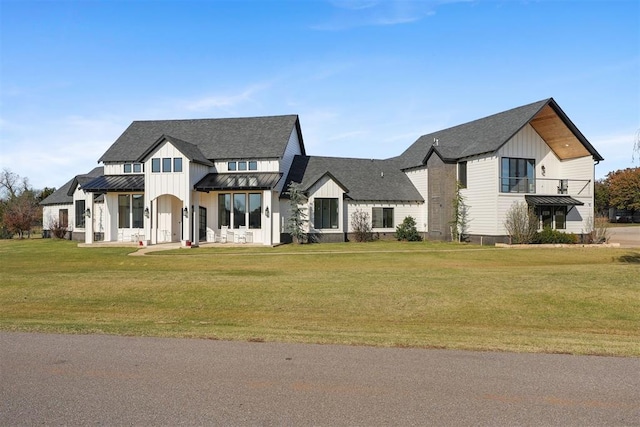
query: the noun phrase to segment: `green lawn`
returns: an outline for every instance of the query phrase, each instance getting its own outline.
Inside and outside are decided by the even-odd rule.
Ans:
[[[126,256],[135,248],[77,248],[74,242],[45,239],[0,241],[0,330],[189,337],[220,339],[510,351],[640,356],[640,250],[604,248],[583,248],[515,250],[451,244],[380,242],[361,244],[284,245],[276,248],[246,247],[201,248],[160,252],[140,257]]]

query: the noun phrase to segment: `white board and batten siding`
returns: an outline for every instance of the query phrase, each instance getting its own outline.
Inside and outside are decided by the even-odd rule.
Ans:
[[[404,172],[423,198],[425,203],[419,205],[420,208],[416,214],[411,216],[416,219],[417,227],[418,231],[424,232],[428,231],[428,171],[426,167],[427,166],[411,170]],[[395,215],[394,214],[394,221],[396,222]],[[403,216],[399,223],[402,222]]]
[[[345,222],[344,190],[332,179],[326,174],[308,189],[308,221],[309,232],[322,232],[323,234],[332,233],[344,233],[347,226],[348,222]],[[316,230],[314,227],[314,200],[318,198],[333,198],[338,199],[338,229],[328,229]]]
[[[393,226],[388,228],[372,228],[372,231],[378,233],[395,233],[396,227],[402,223],[406,217],[411,216],[416,220],[416,227],[417,231],[422,232],[426,231],[427,222],[424,213],[424,203],[406,202],[386,202],[382,201],[378,202],[370,201],[372,202],[347,202],[347,216],[348,232],[354,231],[351,225],[351,216],[358,210],[368,213],[371,226],[373,219],[373,208],[393,208]]]
[[[105,163],[104,166],[104,175],[120,175],[124,173],[124,168],[123,163]]]
[[[300,142],[295,126],[290,135],[286,148],[279,162],[279,172],[281,172],[283,178],[279,181],[274,190],[278,194],[282,192],[284,186],[285,178],[288,174],[292,164],[295,156],[302,154],[301,149]]]
[[[493,155],[467,159],[467,188],[461,190],[467,210],[467,233],[474,235],[493,235],[497,234],[499,229],[496,222],[497,213],[496,209],[499,187],[499,159]]]
[[[190,189],[189,168],[189,161],[182,153],[169,142],[165,142],[151,155],[150,155],[145,163],[145,203],[155,199],[160,196],[166,194],[172,195],[183,201],[187,201]],[[174,158],[179,157],[183,158],[183,172],[160,172],[154,173],[151,166],[152,158]]]

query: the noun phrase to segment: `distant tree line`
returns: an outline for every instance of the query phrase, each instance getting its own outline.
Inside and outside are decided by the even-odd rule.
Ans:
[[[42,209],[39,203],[55,191],[55,188],[46,187],[42,190],[33,189],[29,184],[28,178],[22,177],[6,168],[0,172],[0,238],[7,239],[16,236],[19,238],[30,237],[33,228],[42,224]]]
[[[597,214],[604,215],[608,215],[609,209],[612,208],[633,212],[640,212],[640,167],[635,167],[609,172],[605,178],[596,181],[594,190],[595,194],[595,209]]]

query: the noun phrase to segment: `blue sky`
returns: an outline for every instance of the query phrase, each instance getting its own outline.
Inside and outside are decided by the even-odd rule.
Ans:
[[[640,1],[457,1],[453,0],[393,1],[356,0],[306,1],[56,1],[0,0],[0,166],[27,177],[34,188],[59,187],[76,174],[86,173],[133,120],[299,114],[307,154],[345,157],[386,158],[401,154],[418,136],[552,96],[605,159],[596,169],[598,179],[609,171],[632,166],[633,137],[640,128]]]

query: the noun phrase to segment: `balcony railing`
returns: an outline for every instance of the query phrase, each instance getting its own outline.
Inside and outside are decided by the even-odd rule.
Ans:
[[[503,193],[522,193],[537,194],[561,194],[581,196],[587,196],[592,195],[591,180],[581,179],[534,178],[517,177],[501,177],[500,191]]]

